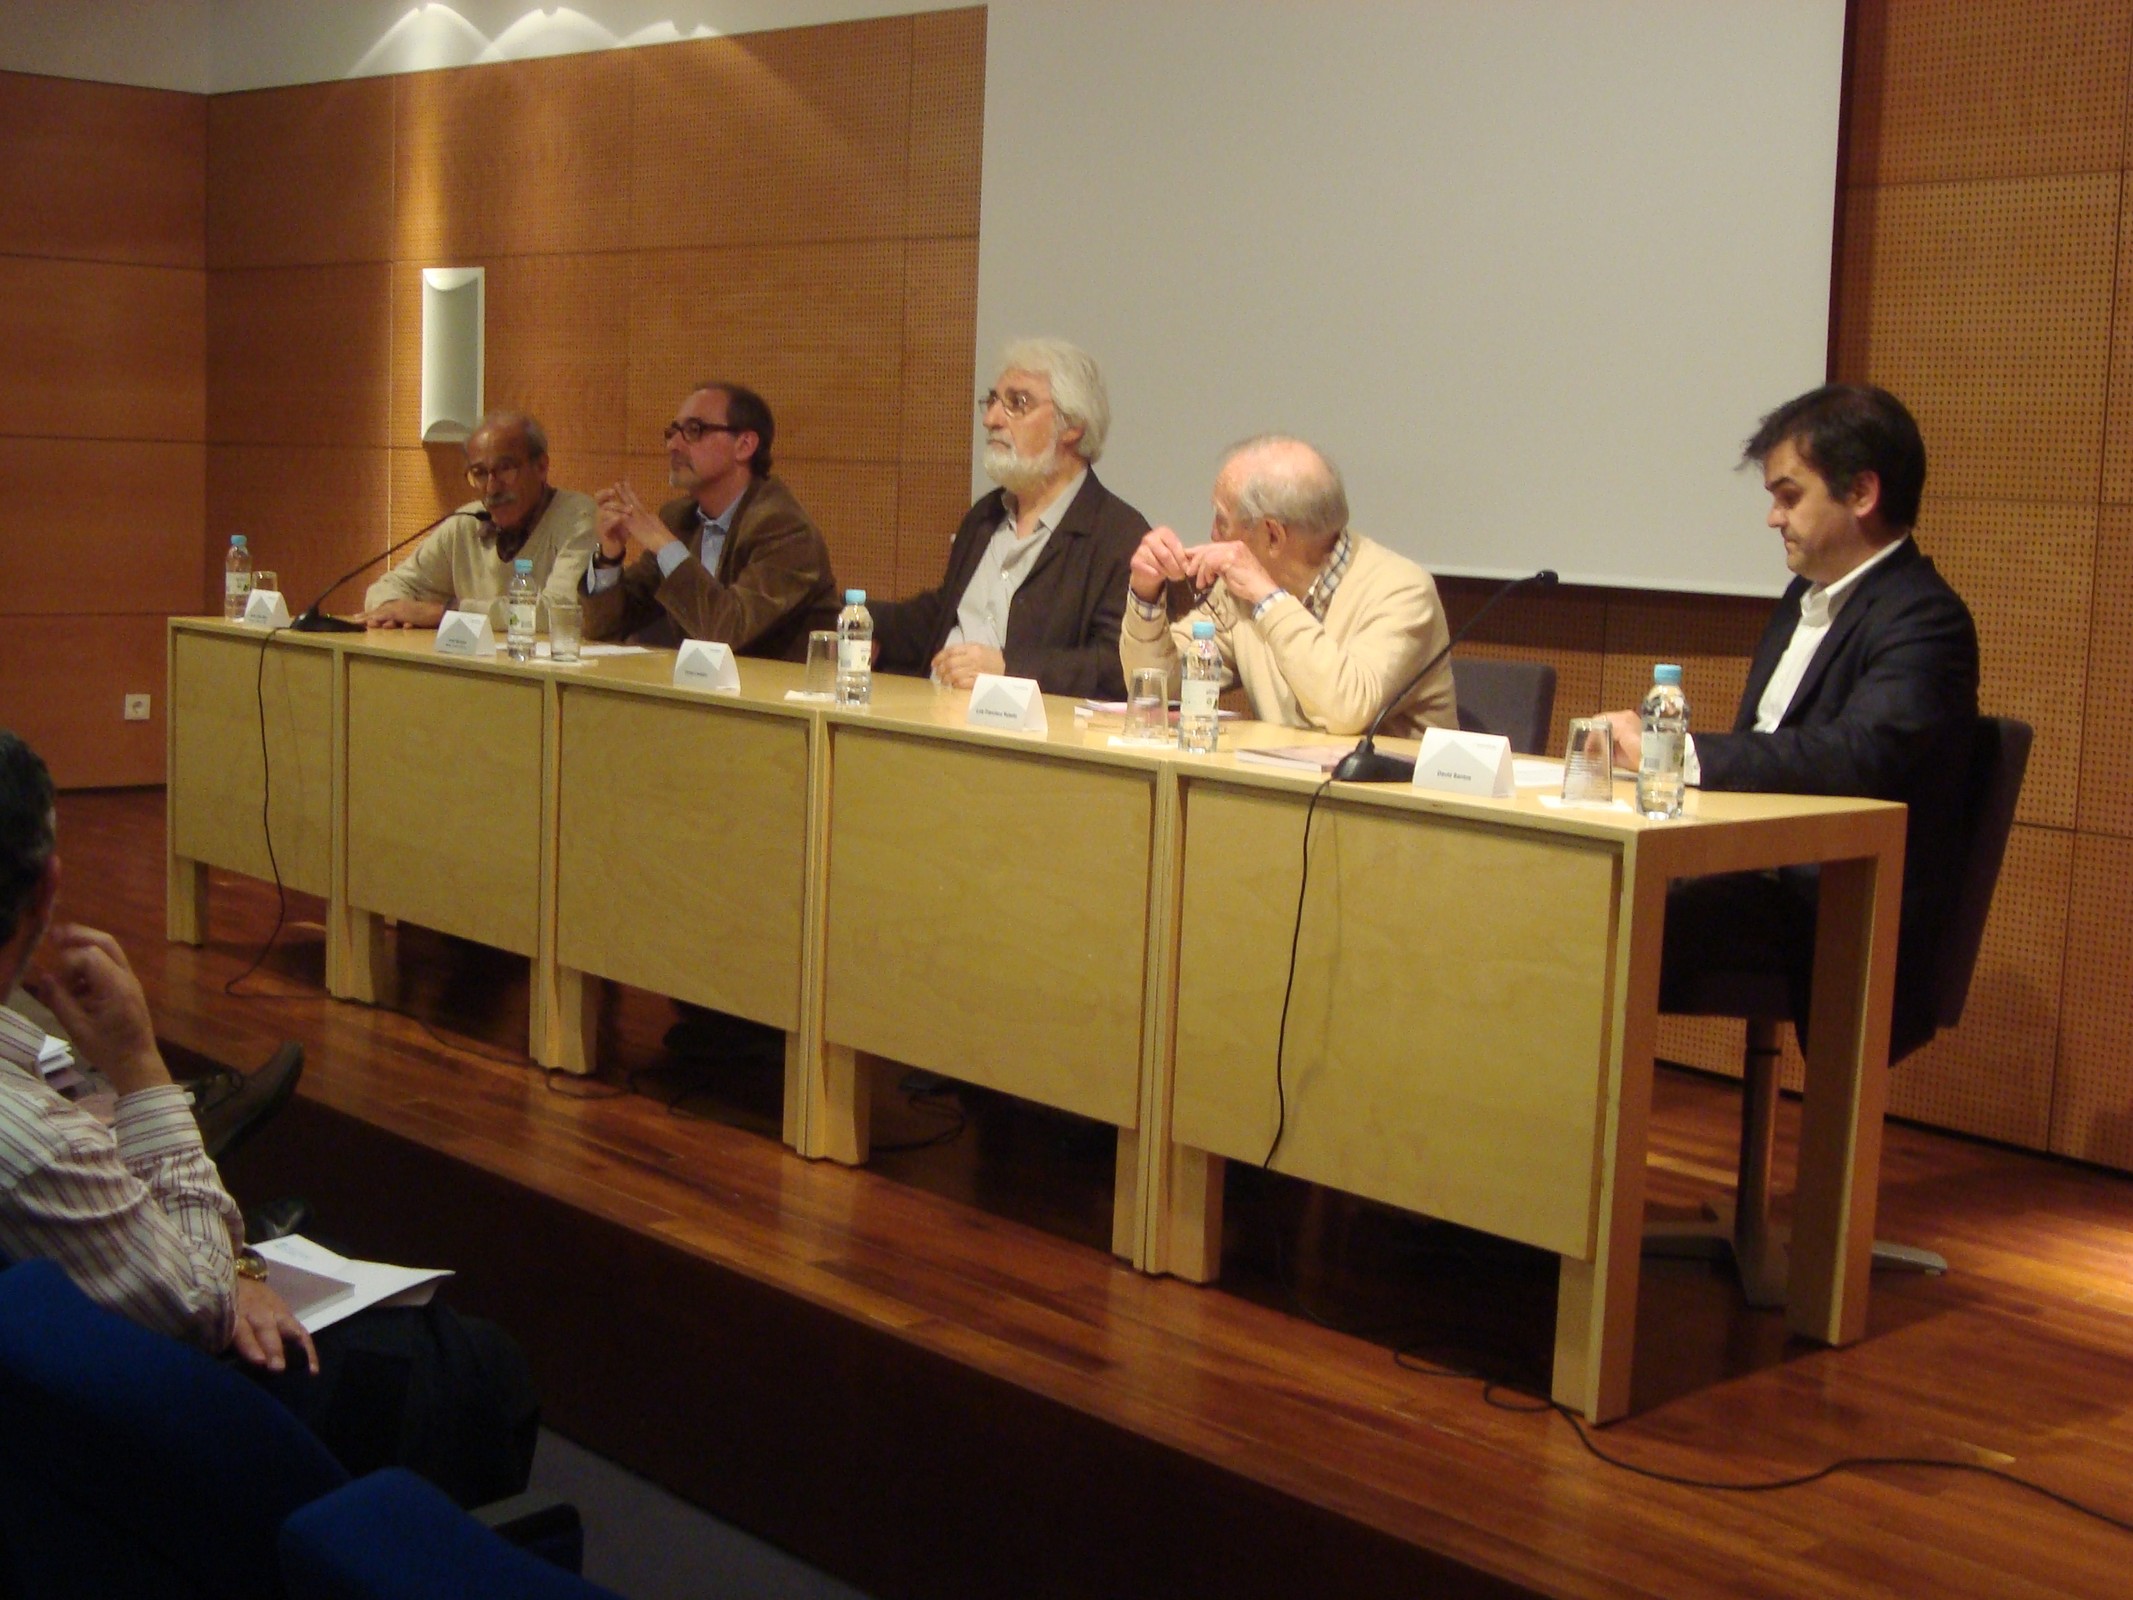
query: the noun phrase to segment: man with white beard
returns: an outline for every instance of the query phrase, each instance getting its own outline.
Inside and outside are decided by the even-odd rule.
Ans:
[[[1102,450],[1109,420],[1108,396],[1094,359],[1062,339],[1018,340],[1005,350],[997,383],[978,401],[986,435],[984,470],[1001,487],[980,499],[962,520],[949,552],[943,582],[933,591],[873,606],[879,668],[889,672],[926,673],[949,687],[967,688],[983,672],[1035,679],[1046,693],[1116,699],[1124,694],[1118,642],[1131,557],[1149,523],[1137,510],[1105,489],[1092,470]]]

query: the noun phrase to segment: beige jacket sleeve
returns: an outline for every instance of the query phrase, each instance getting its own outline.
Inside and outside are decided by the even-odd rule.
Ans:
[[[366,593],[364,605],[366,611],[395,600],[450,604],[457,598],[453,556],[453,539],[476,536],[471,528],[461,527],[463,512],[433,531],[416,546],[411,554],[372,583]]]
[[[1306,606],[1292,599],[1276,605],[1261,621],[1243,625],[1258,628],[1276,667],[1302,710],[1313,723],[1335,734],[1362,733],[1448,637],[1433,581],[1417,570],[1384,573],[1368,594],[1354,596],[1365,608],[1345,640],[1337,640]],[[1345,583],[1339,598],[1350,598]]]
[[[542,597],[552,605],[557,602],[570,603],[579,601],[581,581],[597,547],[596,518],[593,502],[587,497],[573,496],[566,506],[559,504],[555,518],[558,524],[553,531],[556,541],[553,562],[542,591]]]
[[[1129,592],[1120,632],[1120,657],[1129,690],[1133,671],[1158,666],[1167,672],[1169,698],[1178,698],[1183,654],[1191,646],[1193,622],[1208,619],[1216,623],[1216,643],[1228,681],[1237,682],[1239,674],[1232,635],[1236,623],[1234,607],[1219,583],[1202,606],[1194,606],[1189,585],[1171,584],[1166,594],[1166,604],[1176,620],[1145,617]]]

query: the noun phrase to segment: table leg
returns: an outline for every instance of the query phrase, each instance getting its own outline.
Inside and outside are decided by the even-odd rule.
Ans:
[[[604,980],[573,968],[556,966],[549,984],[544,986],[536,969],[533,1039],[537,1042],[533,1057],[540,1065],[577,1074],[589,1074],[596,1069],[596,1039],[599,1007]]]
[[[1794,1333],[1833,1345],[1852,1343],[1865,1333],[1883,1118],[1887,1089],[1887,1050],[1900,905],[1901,849],[1890,857],[1824,863],[1820,873],[1815,960],[1787,1305],[1787,1324]]]
[[[801,1047],[802,1034],[787,1035],[786,1139],[801,1155],[861,1166],[868,1160],[871,1136],[872,1061],[849,1047],[824,1042],[812,1061]],[[804,1142],[795,1122],[802,1105],[810,1108]]]
[[[172,853],[167,859],[166,932],[167,940],[199,946],[205,943],[208,870],[204,863],[184,859]]]
[[[342,904],[329,904],[327,913],[326,980],[327,991],[336,998],[374,1005],[392,992],[396,969],[391,934],[383,917]]]

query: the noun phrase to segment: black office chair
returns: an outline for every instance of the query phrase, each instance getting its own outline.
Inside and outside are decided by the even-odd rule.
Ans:
[[[1748,1024],[1743,1064],[1743,1123],[1736,1200],[1707,1205],[1707,1221],[1656,1225],[1645,1233],[1646,1255],[1734,1259],[1749,1304],[1766,1308],[1784,1303],[1787,1269],[1785,1243],[1770,1224],[1771,1174],[1779,1068],[1778,1027],[1795,1015],[1790,983],[1784,975],[1744,972],[1702,976],[1677,1010],[1683,1014],[1742,1018]],[[2033,742],[2031,725],[2007,718],[1982,717],[1966,779],[1970,836],[1961,867],[1957,893],[1938,951],[1936,1027],[1953,1028],[1963,1014]],[[1937,1273],[1947,1270],[1945,1258],[1921,1249],[1876,1241],[1874,1263]]]
[[[1456,706],[1461,730],[1499,735],[1507,738],[1516,754],[1544,754],[1558,676],[1555,667],[1545,663],[1468,658],[1453,663]]]

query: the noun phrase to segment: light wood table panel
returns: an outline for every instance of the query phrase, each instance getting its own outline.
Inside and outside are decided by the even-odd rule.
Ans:
[[[1288,1126],[1272,1163],[1277,1169],[1548,1248],[1560,1257],[1554,1396],[1601,1420],[1627,1411],[1640,1259],[1645,1147],[1667,884],[1676,877],[1810,861],[1823,864],[1814,1005],[1787,1316],[1796,1333],[1839,1344],[1863,1334],[1903,845],[1903,810],[1876,802],[1699,794],[1684,821],[1654,825],[1626,812],[1548,810],[1531,790],[1501,802],[1344,785],[1319,799],[1287,1037]],[[1171,1104],[1170,1147],[1142,1178],[1166,1216],[1148,1222],[1147,1266],[1200,1278],[1219,1270],[1221,1158],[1265,1159],[1276,1124],[1275,1048],[1301,879],[1302,828],[1315,784],[1218,758],[1181,769],[1183,833],[1174,1049],[1146,1098]]]
[[[394,660],[350,649],[348,664],[347,898],[352,909],[399,918],[531,958],[539,945],[543,835],[544,687],[537,673],[448,661]]]
[[[1005,736],[983,745],[947,742],[839,722],[833,726],[824,1034],[829,1041],[945,1073],[1129,1129],[1136,1124],[1154,773],[1018,749]]]
[[[204,868],[210,865],[265,880],[276,875],[290,888],[324,897],[331,893],[334,761],[333,651],[280,635],[270,645],[261,630],[200,618],[173,622],[169,635],[168,847],[171,860],[168,923],[171,938],[196,944],[202,939]],[[261,818],[266,798],[272,848]]]
[[[799,1026],[807,865],[810,718],[783,709],[683,691],[616,690],[564,682],[560,685],[561,723],[557,955],[562,965],[795,1032]]]
[[[1612,987],[1618,854],[1601,843],[1452,822],[1423,828],[1401,812],[1322,801],[1312,826],[1312,862],[1281,1064],[1288,1111],[1282,1124],[1274,1072],[1295,911],[1303,811],[1286,795],[1196,787],[1187,804],[1173,1138],[1230,1158],[1261,1162],[1282,1128],[1274,1169],[1560,1253],[1590,1257],[1606,1083],[1607,1016]]]

